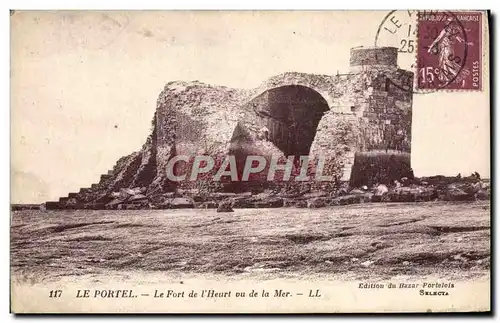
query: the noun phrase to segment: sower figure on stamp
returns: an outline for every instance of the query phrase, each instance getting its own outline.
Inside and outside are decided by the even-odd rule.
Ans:
[[[461,30],[452,17],[448,17],[447,20],[448,24],[444,27],[436,38],[428,48],[428,53],[439,55],[439,69],[437,73],[438,78],[441,82],[446,83],[453,79],[457,83],[462,83],[462,88],[465,84],[465,80],[470,73],[470,72],[467,68],[463,67],[463,57],[455,55],[454,45],[458,42],[463,44],[465,40],[461,35]],[[465,46],[473,45],[473,42],[467,42]]]

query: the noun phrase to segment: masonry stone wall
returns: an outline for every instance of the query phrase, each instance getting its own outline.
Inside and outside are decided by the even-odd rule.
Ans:
[[[362,68],[366,67],[370,68],[372,67],[391,68],[395,68],[397,65],[397,59],[398,49],[394,47],[371,47],[365,48],[361,47],[351,49],[350,54],[350,64],[351,72],[359,72]]]
[[[176,183],[169,182],[165,173],[169,160],[176,155],[209,155],[220,158],[228,154],[237,146],[246,146],[246,150],[269,155],[283,153],[274,143],[263,135],[262,128],[274,125],[257,113],[259,109],[264,111],[271,103],[270,93],[283,87],[298,86],[305,87],[319,96],[326,107],[322,112],[309,151],[310,158],[314,158],[320,154],[328,158],[327,171],[338,180],[349,180],[357,170],[353,168],[359,156],[373,152],[386,154],[388,159],[393,160],[392,153],[404,157],[405,163],[409,163],[411,148],[412,93],[404,90],[405,86],[411,89],[413,73],[397,68],[397,49],[388,47],[378,48],[356,48],[351,51],[349,73],[327,75],[287,72],[270,78],[254,89],[238,89],[210,85],[199,82],[168,82],[158,98],[157,108],[152,125],[152,133],[140,151],[122,158],[110,173],[92,188],[83,190],[78,197],[83,200],[96,200],[119,188],[141,186],[146,188],[146,194],[155,194],[175,189]],[[290,102],[290,106],[300,106],[300,97],[297,102]],[[237,136],[244,131],[245,137]]]

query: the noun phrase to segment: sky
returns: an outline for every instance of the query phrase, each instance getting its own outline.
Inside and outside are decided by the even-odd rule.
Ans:
[[[182,12],[141,11],[129,12],[112,11],[106,12],[17,12],[11,18],[11,202],[16,203],[37,203],[56,199],[98,182],[100,175],[111,169],[119,158],[140,149],[149,134],[158,95],[167,82],[176,80],[193,81],[243,88],[255,88],[268,77],[289,71],[323,74],[335,74],[349,71],[349,49],[358,46],[373,46],[378,28],[388,11],[338,12]],[[489,106],[488,79],[482,92],[438,92],[427,94],[415,94],[413,99],[412,164],[416,176],[469,174],[476,170],[484,177],[489,177],[490,168],[489,159]],[[409,68],[415,54],[402,54],[399,60],[401,68]],[[378,45],[394,45],[399,39],[387,35],[379,38]]]

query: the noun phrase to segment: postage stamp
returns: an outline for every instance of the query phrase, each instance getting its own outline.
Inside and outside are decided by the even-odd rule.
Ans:
[[[12,313],[224,314],[492,312],[491,281],[491,142],[489,66],[480,64],[489,57],[489,12],[424,12],[417,21],[418,11],[186,11],[54,11],[18,10],[11,12],[10,109],[10,174],[10,216],[10,309]]]
[[[482,74],[481,51],[482,46],[481,29],[481,13],[477,12],[422,11],[418,13],[417,52],[417,67],[416,88],[422,90],[435,90],[439,89],[452,90],[482,90]]]

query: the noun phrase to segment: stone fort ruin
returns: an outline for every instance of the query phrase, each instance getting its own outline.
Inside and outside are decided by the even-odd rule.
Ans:
[[[167,163],[175,155],[207,155],[219,157],[231,154],[239,156],[258,155],[268,158],[273,155],[288,156],[308,155],[312,158],[321,154],[328,158],[327,171],[335,177],[335,182],[348,182],[351,186],[370,185],[392,181],[405,176],[412,176],[410,161],[412,109],[412,92],[404,89],[412,89],[413,73],[399,68],[397,64],[398,48],[388,47],[363,48],[351,48],[349,72],[344,74],[323,75],[289,72],[272,77],[254,89],[237,89],[194,82],[169,82],[159,96],[150,134],[141,150],[119,159],[114,168],[102,176],[99,182],[63,198],[58,202],[47,202],[47,208],[65,205],[103,205],[112,199],[111,194],[125,188],[142,188],[143,195],[150,196],[171,192],[183,184],[169,181],[165,173]],[[249,187],[234,187],[228,189],[245,190]],[[224,189],[213,186],[213,190]]]

